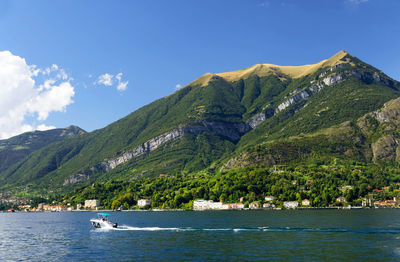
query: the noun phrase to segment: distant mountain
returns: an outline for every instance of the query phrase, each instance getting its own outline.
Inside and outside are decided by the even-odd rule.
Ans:
[[[256,65],[246,69],[226,73],[206,74],[172,94],[147,105],[102,129],[77,137],[52,144],[40,149],[12,167],[0,173],[0,183],[10,187],[29,185],[39,188],[49,184],[57,188],[69,188],[98,181],[117,179],[131,180],[143,176],[157,176],[161,174],[183,174],[204,169],[217,170],[252,165],[266,165],[330,157],[338,157],[368,161],[398,161],[397,155],[391,158],[379,157],[384,150],[374,150],[377,137],[383,137],[387,123],[380,123],[373,113],[384,109],[385,102],[396,104],[400,93],[400,83],[392,79],[379,70],[365,63],[343,50],[332,57],[313,65],[297,66],[280,66],[268,64]],[[368,123],[376,121],[379,134]],[[368,119],[367,124],[360,124],[363,119]],[[398,138],[393,134],[393,140]]]
[[[84,130],[76,126],[70,126],[66,128],[55,129],[44,131],[40,131],[28,132],[12,137],[8,139],[0,140],[0,172],[5,170],[14,164],[26,157],[31,153],[41,148],[50,144],[64,139],[74,137],[86,133]]]

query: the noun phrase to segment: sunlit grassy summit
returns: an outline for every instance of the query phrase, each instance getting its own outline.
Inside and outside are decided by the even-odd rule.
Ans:
[[[346,50],[342,50],[330,58],[319,62],[315,64],[296,66],[282,66],[270,64],[257,64],[248,68],[235,71],[231,72],[217,73],[216,74],[208,73],[204,75],[192,83],[200,83],[203,85],[207,85],[210,80],[214,76],[218,76],[228,81],[233,82],[237,81],[241,79],[246,79],[250,77],[255,75],[259,77],[264,77],[270,75],[274,75],[285,76],[293,78],[300,78],[311,74],[324,67],[332,67],[344,63],[350,63],[354,65],[351,61],[350,55]]]

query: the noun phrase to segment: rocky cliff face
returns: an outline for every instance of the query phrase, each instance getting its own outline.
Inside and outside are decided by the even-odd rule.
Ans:
[[[273,116],[275,112],[274,111],[274,110],[270,108],[250,118],[247,122],[251,129],[253,129],[263,122],[264,121],[269,118]]]
[[[80,182],[84,182],[88,180],[89,180],[89,175],[79,173],[72,176],[64,181],[63,186],[68,186],[66,185],[74,184]]]
[[[397,153],[400,149],[399,148],[399,140],[394,138],[392,135],[387,135],[382,137],[381,137],[374,143],[371,146],[373,153],[373,159],[375,162],[380,160],[389,161],[398,160],[400,157]]]
[[[366,135],[378,137],[375,142],[372,143],[371,147],[373,154],[373,161],[395,161],[400,162],[400,98],[398,98],[385,103],[383,108],[374,112],[370,113],[359,119],[358,124],[360,128]],[[375,125],[368,120],[368,118],[376,119],[377,123]]]
[[[279,112],[300,101],[305,100],[319,92],[324,88],[330,86],[343,80],[351,77],[355,77],[361,79],[364,77],[362,74],[355,70],[348,70],[340,74],[332,73],[334,69],[342,67],[348,65],[348,63],[342,63],[344,64],[339,64],[324,72],[320,74],[317,80],[310,81],[310,86],[300,91],[295,92],[294,94],[282,103],[275,109],[275,113],[279,113]],[[376,81],[380,81],[380,77],[376,77]]]

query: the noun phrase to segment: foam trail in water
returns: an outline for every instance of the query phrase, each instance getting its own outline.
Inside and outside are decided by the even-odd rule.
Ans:
[[[120,226],[117,228],[112,229],[114,230],[118,230],[135,231],[176,231],[187,230],[191,228],[177,228],[173,227],[171,228],[153,227],[134,227],[128,226],[122,225],[124,226]]]
[[[227,231],[236,232],[257,231],[261,232],[266,230],[268,227],[246,228],[194,228],[188,227],[184,228],[170,227],[134,227],[125,225],[121,225],[117,227],[119,228],[107,228],[95,229],[98,231],[111,231],[109,230],[118,231],[178,231],[176,232],[185,231],[222,231],[229,232]]]
[[[280,227],[271,228],[266,226],[262,227],[248,228],[194,228],[188,227],[184,228],[172,227],[135,227],[124,225],[122,225],[117,228],[111,228],[94,229],[97,231],[105,231],[105,232],[113,230],[114,231],[167,231],[184,232],[191,231],[202,232],[200,231],[207,232],[211,231],[230,232],[238,233],[243,232],[294,232],[292,231],[301,232],[310,232],[325,233],[329,232],[344,233],[354,233],[377,234],[400,234],[400,228],[396,229],[379,229],[381,230],[373,229],[352,229],[352,230],[340,228],[302,228]]]

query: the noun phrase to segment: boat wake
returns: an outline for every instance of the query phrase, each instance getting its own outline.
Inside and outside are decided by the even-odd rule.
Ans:
[[[184,232],[201,232],[214,231],[239,233],[242,232],[301,232],[328,233],[332,232],[339,233],[344,233],[379,234],[400,234],[400,228],[394,229],[376,229],[372,228],[358,229],[332,228],[303,228],[281,227],[272,227],[274,228],[266,227],[242,228],[202,228],[180,227],[135,227],[124,225],[122,225],[117,228],[106,228],[94,229],[97,231],[161,231]]]

